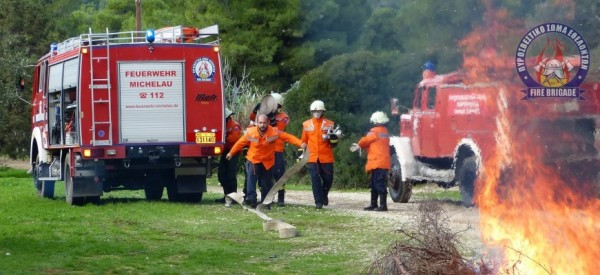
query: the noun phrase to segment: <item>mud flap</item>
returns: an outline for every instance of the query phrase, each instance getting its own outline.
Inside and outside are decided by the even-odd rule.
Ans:
[[[176,181],[177,187],[177,193],[203,193],[207,191],[206,180],[206,176],[200,175],[181,175],[177,177]]]
[[[73,197],[94,197],[98,196],[98,197],[103,195],[103,186],[102,182],[95,182],[93,178],[73,178],[73,189],[72,191]]]
[[[104,162],[100,161],[96,161],[91,164],[86,166],[74,168],[74,174],[70,175],[70,171],[65,171],[65,182],[67,177],[72,176],[73,185],[72,194],[73,197],[99,197],[103,195],[104,188],[102,179],[105,175],[105,169]],[[68,165],[65,169],[69,168]]]

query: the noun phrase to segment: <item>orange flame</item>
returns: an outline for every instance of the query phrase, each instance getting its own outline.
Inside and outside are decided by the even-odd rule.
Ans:
[[[510,17],[506,10],[492,11],[489,6],[485,16],[487,21],[462,40],[465,76],[468,83],[483,82],[496,82],[498,91],[497,100],[490,102],[490,107],[498,110],[495,145],[485,148],[490,154],[484,156],[483,165],[479,172],[484,176],[477,184],[475,200],[480,210],[480,220],[483,240],[493,246],[500,246],[504,251],[502,273],[529,274],[592,274],[600,272],[600,202],[596,180],[599,167],[600,142],[596,141],[600,125],[598,109],[596,105],[600,102],[599,90],[591,91],[587,102],[576,102],[546,99],[534,102],[520,101],[522,85],[518,81],[512,60],[515,46],[526,29],[523,23]],[[569,156],[564,159],[553,156]]]

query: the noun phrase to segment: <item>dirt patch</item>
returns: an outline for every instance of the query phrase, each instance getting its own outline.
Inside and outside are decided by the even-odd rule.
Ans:
[[[364,211],[363,208],[370,204],[370,194],[368,191],[362,192],[341,192],[333,190],[329,195],[329,205],[323,208],[328,209],[359,217],[366,217],[375,222],[387,225],[387,229],[391,232],[397,229],[403,229],[407,226],[411,214],[416,212],[420,204],[433,201],[429,200],[412,198],[409,203],[393,203],[388,197],[388,211],[384,212]],[[461,205],[459,201],[443,200],[438,200],[439,204],[449,218],[449,227],[455,232],[462,232],[459,238],[463,247],[466,258],[478,258],[486,248],[483,244],[480,238],[479,223],[479,213],[478,209],[472,207],[468,208]],[[298,205],[315,206],[312,191],[286,190],[286,204]],[[418,189],[413,189],[413,195],[426,192],[440,192],[443,190],[434,184],[430,184]],[[213,186],[208,187],[208,192],[222,193],[222,188],[219,186]]]
[[[16,169],[26,170],[30,170],[31,166],[28,160],[15,160],[1,155],[0,160],[0,167],[8,167]]]
[[[432,201],[413,199],[407,203],[393,203],[388,197],[388,212],[381,212],[365,211],[362,209],[370,204],[370,193],[366,191],[364,192],[340,192],[332,191],[329,195],[329,199],[330,203],[325,208],[357,216],[368,217],[374,220],[374,222],[380,222],[388,224],[390,230],[404,228],[407,224],[410,214],[414,213],[422,203]],[[468,208],[463,206],[457,201],[442,200],[444,201],[437,201],[448,216],[450,221],[449,227],[456,232],[463,232],[460,238],[466,249],[478,254],[473,251],[482,251],[485,249],[480,239],[479,222],[479,212],[477,208],[472,207]],[[305,205],[314,205],[314,200],[311,191],[302,191],[288,190],[286,196],[286,203]],[[414,191],[414,193],[425,192],[432,192],[432,190],[442,190],[434,185],[424,187]]]

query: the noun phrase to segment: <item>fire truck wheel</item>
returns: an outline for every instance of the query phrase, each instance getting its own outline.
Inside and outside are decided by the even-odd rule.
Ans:
[[[470,157],[465,159],[462,165],[458,174],[458,178],[461,195],[463,203],[466,207],[474,206],[473,200],[475,183],[477,176],[477,166],[476,162],[475,157]]]
[[[168,182],[166,185],[168,200],[171,202],[176,202],[178,201],[177,196],[177,186],[176,182],[172,181],[174,182]]]
[[[85,197],[73,197],[73,177],[71,176],[70,165],[66,163],[64,167],[65,171],[65,181],[65,196],[67,204],[72,205],[83,205],[85,201]],[[69,156],[66,157],[67,161]]]
[[[388,175],[389,186],[388,190],[392,201],[397,202],[404,203],[408,202],[412,194],[413,181],[409,180],[403,181],[401,167],[396,153],[391,155],[391,168]]]
[[[54,197],[54,193],[55,181],[43,181],[39,180],[39,154],[36,158],[34,165],[32,168],[33,179],[34,185],[37,191],[38,196],[45,198],[52,198]]]
[[[158,170],[153,170],[147,172],[145,176],[144,184],[144,188],[146,199],[152,201],[157,201],[161,199],[163,194],[165,183],[169,180],[168,173]]]

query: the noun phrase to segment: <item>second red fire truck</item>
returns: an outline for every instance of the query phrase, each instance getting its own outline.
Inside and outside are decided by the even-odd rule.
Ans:
[[[464,83],[463,74],[458,72],[428,76],[426,71],[423,79],[415,88],[413,105],[406,114],[400,114],[400,135],[390,138],[394,151],[389,179],[389,191],[394,202],[407,203],[411,197],[413,183],[434,182],[443,187],[459,186],[464,205],[473,205],[477,184],[487,160],[495,153],[499,128],[497,120],[502,112],[511,114],[510,128],[516,133],[529,133],[529,139],[546,147],[538,161],[555,169],[565,182],[575,182],[579,184],[594,184],[595,192],[600,196],[600,156],[600,93],[600,73],[596,70],[588,74],[588,80],[580,86],[586,91],[580,99],[549,98],[525,101],[521,92],[522,87],[495,82]],[[396,100],[392,100],[393,114],[399,114]],[[503,176],[509,177],[511,168],[503,169]]]

